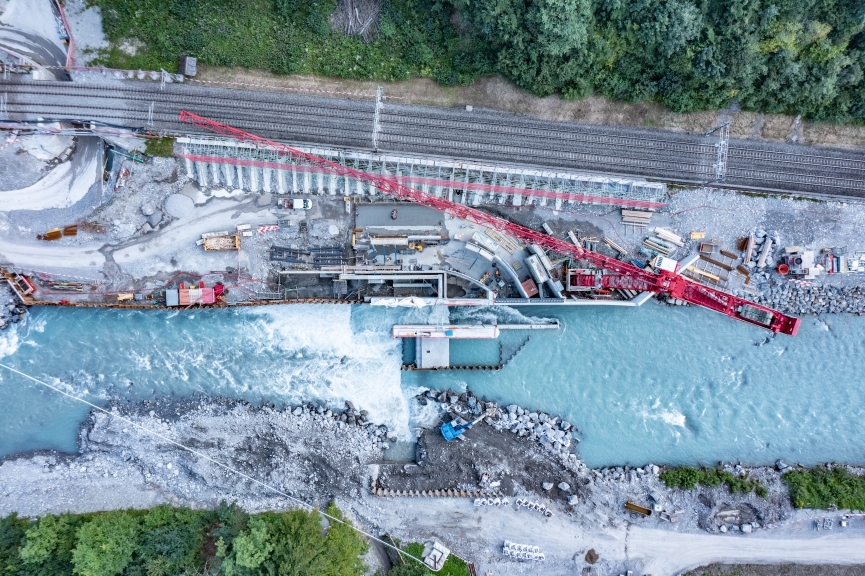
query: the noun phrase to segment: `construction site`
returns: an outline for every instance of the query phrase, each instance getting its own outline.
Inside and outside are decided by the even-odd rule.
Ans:
[[[298,95],[286,90],[205,85],[196,81],[196,59],[183,56],[179,73],[77,66],[74,37],[62,4],[45,1],[40,9],[52,19],[42,30],[0,29],[0,269],[0,330],[8,330],[10,358],[39,338],[51,318],[28,321],[27,309],[68,314],[86,333],[115,315],[132,325],[145,315],[181,334],[174,347],[223,337],[244,325],[261,339],[228,338],[217,348],[244,357],[242,371],[233,373],[218,351],[198,347],[181,359],[118,345],[110,354],[142,371],[134,376],[115,368],[58,371],[100,395],[104,378],[116,380],[75,423],[78,454],[28,449],[0,460],[4,491],[0,513],[25,515],[171,504],[206,508],[227,495],[256,510],[286,508],[283,491],[316,507],[335,501],[377,537],[434,538],[425,558],[470,557],[485,574],[672,574],[720,560],[818,563],[825,553],[842,564],[863,564],[860,512],[797,510],[786,497],[782,474],[806,467],[723,462],[716,469],[766,486],[768,497],[715,486],[688,490],[668,489],[659,476],[671,466],[639,456],[625,465],[590,467],[579,451],[581,424],[565,414],[577,404],[602,413],[612,404],[633,410],[607,419],[673,453],[678,445],[706,436],[729,402],[749,380],[732,361],[742,356],[771,365],[793,343],[834,329],[825,314],[865,314],[865,202],[865,156],[860,148],[821,148],[731,138],[729,122],[706,126],[703,134],[546,121],[465,105],[441,109],[394,102],[383,89],[367,94]],[[689,369],[656,323],[635,353],[622,338],[592,339],[650,306],[665,314],[686,314],[697,366]],[[653,381],[674,378],[651,373],[650,355],[690,382],[694,411],[678,410],[650,391]],[[475,382],[504,391],[514,359],[534,362],[516,387],[524,403],[474,395]],[[143,378],[152,368],[186,383],[188,366],[206,374],[207,390],[160,388]],[[573,377],[602,387],[601,398],[567,389],[552,366],[559,361],[571,378],[582,364],[602,366]],[[603,363],[632,365],[639,398],[629,405],[613,388],[620,374]],[[735,349],[707,346],[715,320],[740,327]],[[270,326],[278,320],[240,313],[314,309],[320,316],[292,316],[284,333]],[[384,573],[402,560],[376,543],[366,561]],[[697,378],[712,353],[732,362],[717,369],[733,382]],[[782,417],[773,397],[766,427],[779,430],[804,415]],[[136,337],[170,347],[167,336],[149,324]],[[591,348],[578,354],[561,338],[569,328]],[[223,451],[248,474],[237,484],[233,469],[219,463]],[[743,442],[768,451],[770,442],[746,429]],[[23,359],[12,372],[37,384],[56,386],[26,373]],[[464,352],[478,343],[493,355],[481,361]],[[673,431],[658,441],[646,431],[657,422]],[[251,380],[272,384],[247,403]],[[371,397],[346,399],[360,379]],[[380,326],[353,326],[375,309]],[[198,314],[226,324],[187,326]],[[370,345],[366,332],[385,333],[386,344]],[[152,429],[170,441],[153,451]],[[94,335],[80,356],[105,345]],[[595,326],[567,321],[591,313]],[[294,362],[298,370],[288,378],[277,371]],[[393,396],[369,408],[380,389]],[[95,403],[120,397],[108,412]],[[710,322],[693,308],[719,313]],[[816,533],[839,524],[830,539]],[[626,323],[612,328],[645,335]],[[735,417],[755,414],[737,405]],[[73,501],[58,485],[82,495]],[[257,478],[279,483],[276,492]]]
[[[28,222],[19,248],[4,249],[0,261],[24,304],[161,308],[314,302],[364,303],[383,306],[576,305],[639,306],[655,294],[669,303],[702,306],[773,331],[795,335],[799,321],[760,303],[768,270],[811,283],[819,266],[830,274],[857,272],[860,260],[856,246],[784,247],[753,225],[722,245],[709,225],[686,230],[671,215],[682,185],[699,190],[741,190],[795,193],[815,198],[856,198],[862,193],[865,165],[860,152],[730,140],[728,123],[708,127],[705,137],[535,121],[487,110],[432,109],[391,103],[384,92],[348,99],[195,85],[195,59],[184,57],[179,74],[48,65],[9,50],[3,60],[2,114],[8,152],[39,148],[51,176],[4,184],[8,223]],[[170,138],[170,160],[143,155],[147,141]],[[614,209],[621,220],[609,227],[596,224]],[[56,258],[55,267],[35,256],[36,252]]]
[[[237,223],[229,230],[200,229],[204,222],[196,221],[196,243],[203,253],[225,253],[215,261],[232,262],[224,271],[176,270],[165,285],[148,278],[144,285],[99,286],[98,278],[88,281],[45,272],[38,276],[12,261],[4,272],[21,295],[22,302],[87,306],[183,307],[317,301],[360,302],[383,306],[482,305],[639,305],[654,294],[709,308],[777,332],[796,334],[799,321],[717,288],[726,287],[733,272],[744,285],[749,282],[755,238],[747,240],[738,253],[722,251],[713,243],[700,242],[700,252],[678,262],[669,256],[684,245],[684,237],[659,226],[644,241],[637,256],[610,237],[582,236],[570,229],[562,239],[543,221],[540,232],[478,208],[485,203],[509,209],[547,205],[555,213],[580,205],[621,206],[621,226],[641,232],[651,226],[652,212],[664,206],[665,186],[648,182],[570,173],[546,173],[524,169],[409,158],[289,147],[183,110],[180,118],[191,125],[234,138],[238,143],[182,137],[176,143],[187,181],[180,193],[167,196],[159,210],[180,220],[203,194],[254,195],[259,210],[254,221]],[[109,146],[102,172],[102,200],[126,186],[142,159]],[[164,217],[152,202],[141,204],[140,251],[145,251],[151,237],[172,243]],[[62,248],[62,238],[78,236],[78,222],[38,234],[36,239]],[[60,122],[41,138],[75,139]],[[767,268],[772,241],[764,243],[756,267]],[[82,228],[100,229],[104,224],[82,222]],[[192,227],[177,227],[187,238]],[[214,226],[225,220],[213,217]]]

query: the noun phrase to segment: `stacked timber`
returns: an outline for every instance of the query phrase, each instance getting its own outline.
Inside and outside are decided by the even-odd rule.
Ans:
[[[603,241],[608,247],[622,255],[626,255],[629,253],[627,249],[624,248],[620,245],[608,237],[604,237]]]
[[[649,250],[667,257],[676,249],[675,246],[668,242],[657,237],[650,237],[643,240],[643,245]]]
[[[621,212],[622,223],[631,226],[645,228],[651,223],[652,212],[646,211],[627,210],[623,208]]]
[[[684,247],[684,242],[682,237],[670,231],[656,226],[655,231],[656,236],[678,247]]]

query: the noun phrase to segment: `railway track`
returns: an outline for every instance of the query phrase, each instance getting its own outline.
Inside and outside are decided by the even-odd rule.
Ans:
[[[382,150],[493,162],[515,163],[550,168],[585,170],[697,185],[714,179],[716,150],[714,138],[661,131],[549,122],[489,111],[469,111],[385,103],[381,109],[378,142]],[[102,122],[170,132],[189,133],[190,126],[177,120],[180,111],[184,109],[278,140],[371,149],[375,102],[186,85],[125,81],[103,84],[0,80],[0,92],[5,93],[10,120],[58,119]],[[730,140],[725,186],[787,192],[865,198],[865,152],[797,147],[758,142]]]

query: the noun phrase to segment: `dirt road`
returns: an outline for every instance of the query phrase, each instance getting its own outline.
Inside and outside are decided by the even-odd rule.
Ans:
[[[865,563],[865,537],[861,534],[854,535],[834,534],[817,538],[802,538],[774,537],[770,534],[749,536],[682,534],[661,530],[633,528],[629,532],[627,543],[629,557],[643,562],[642,572],[656,575],[677,574],[685,570],[716,562],[773,564],[788,563],[819,564],[846,564]]]

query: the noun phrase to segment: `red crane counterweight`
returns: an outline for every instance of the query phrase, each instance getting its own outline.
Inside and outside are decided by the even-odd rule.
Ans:
[[[616,273],[604,275],[605,287],[632,289],[666,294],[693,304],[708,308],[745,322],[785,334],[796,335],[800,320],[725,292],[695,283],[679,275],[663,272],[658,275],[621,261],[464,205],[417,190],[383,176],[363,172],[238,129],[184,110],[180,114],[180,120],[213,132],[275,151],[308,165],[315,166],[331,174],[361,181],[388,195],[432,208],[458,219],[469,221],[515,237],[529,244],[535,244],[548,250],[589,262],[598,268]]]

